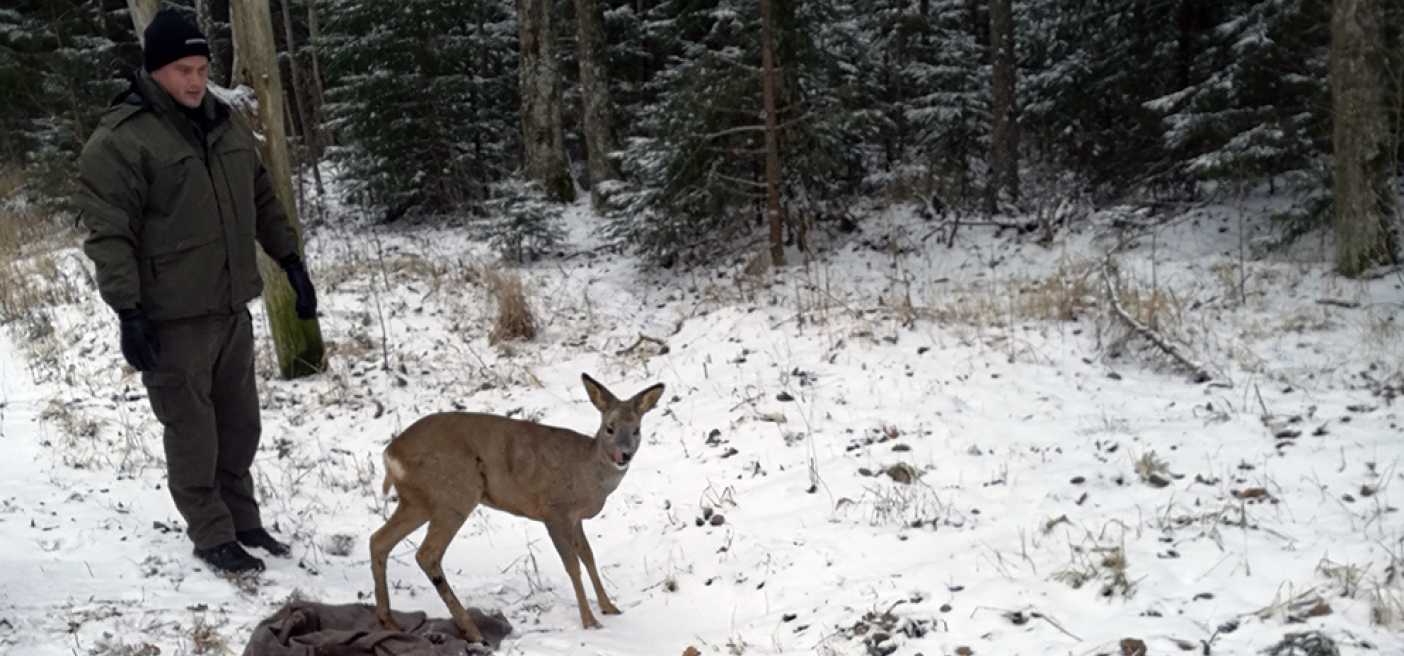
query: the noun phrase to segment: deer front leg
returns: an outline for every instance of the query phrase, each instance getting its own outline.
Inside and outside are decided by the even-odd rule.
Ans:
[[[444,576],[441,562],[448,545],[466,519],[465,515],[449,510],[434,514],[431,519],[423,542],[416,555],[416,559],[449,610],[455,624],[469,642],[484,642],[482,635],[452,590]]]
[[[580,613],[583,628],[602,628],[589,608],[580,576],[580,563],[575,546],[575,522],[557,519],[546,522],[548,533],[565,567],[572,584]]]
[[[575,542],[580,559],[584,563],[594,588],[601,611],[607,615],[616,615],[621,614],[621,610],[612,603],[603,586],[595,562],[591,547],[584,531],[582,521],[576,521],[575,526]]]

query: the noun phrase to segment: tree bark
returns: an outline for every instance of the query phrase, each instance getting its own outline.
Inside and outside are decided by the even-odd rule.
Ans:
[[[990,0],[990,47],[992,63],[992,97],[991,176],[986,193],[986,212],[991,215],[996,212],[1001,190],[1014,200],[1019,198],[1018,161],[1018,134],[1016,120],[1014,33],[1010,0]]]
[[[319,58],[320,32],[316,8],[318,0],[307,0],[310,61],[312,80],[308,92],[312,94],[311,101],[314,127],[313,134],[315,138],[313,161],[319,161],[323,150],[331,140],[325,129],[325,122],[323,116],[323,108],[325,104],[325,96]],[[321,189],[320,174],[316,175],[319,193]]]
[[[217,46],[219,29],[214,12],[212,0],[196,0],[196,12],[199,29],[206,35],[212,54],[210,61],[209,78],[219,83],[227,78],[223,67],[226,60],[220,56]]]
[[[144,31],[159,10],[160,6],[160,0],[127,0],[127,4],[130,11],[134,26],[139,42],[144,46]]]
[[[1380,8],[1377,0],[1334,0],[1331,19],[1330,82],[1332,96],[1334,220],[1337,240],[1337,269],[1341,274],[1354,277],[1363,274],[1372,266],[1394,261],[1397,246],[1389,226],[1394,204],[1390,180],[1390,132],[1384,109],[1383,38],[1380,26]]]
[[[763,81],[762,85],[764,109],[766,118],[765,143],[766,151],[767,207],[771,264],[776,267],[785,265],[783,237],[783,223],[780,202],[780,165],[778,141],[778,124],[776,104],[776,68],[772,27],[772,13],[771,0],[760,0],[762,24],[762,63]]]
[[[313,128],[311,132],[312,140],[309,153],[315,187],[319,198],[325,198],[325,190],[323,180],[320,174],[320,161],[327,146],[334,142],[334,137],[326,127],[324,116],[325,96],[319,58],[320,33],[316,8],[318,0],[306,0],[308,20],[310,59],[312,82],[308,92],[313,94],[311,98]]]
[[[618,174],[609,155],[615,148],[612,126],[612,104],[609,91],[607,65],[607,44],[603,27],[603,15],[598,0],[575,0],[578,54],[584,115],[583,120],[588,160],[587,169],[589,173],[591,206],[597,210],[602,209],[603,198],[598,186],[605,181],[617,178]]]
[[[547,0],[516,0],[519,16],[521,118],[526,167],[529,178],[539,182],[548,197],[561,202],[572,202],[575,197],[574,185],[569,172],[564,145],[561,111],[561,96],[558,65],[553,52],[552,3]]]
[[[300,133],[302,137],[303,150],[306,151],[311,140],[310,135],[312,131],[305,101],[306,89],[303,83],[299,60],[290,4],[292,0],[280,0],[290,72],[292,80],[293,100],[292,108],[296,113],[296,120],[301,127]]]
[[[259,142],[262,159],[273,181],[277,196],[295,230],[302,234],[294,197],[283,115],[284,99],[277,61],[270,9],[266,2],[232,2],[231,17],[237,57],[244,71],[236,71],[236,76],[253,86],[258,99],[258,114],[264,138]],[[265,284],[264,301],[281,376],[295,378],[317,373],[323,367],[325,354],[319,324],[316,320],[298,320],[294,310],[294,295],[278,265],[260,251],[259,268]]]

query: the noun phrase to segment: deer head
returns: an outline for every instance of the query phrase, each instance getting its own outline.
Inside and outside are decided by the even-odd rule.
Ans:
[[[601,423],[595,434],[595,449],[597,454],[620,471],[626,471],[641,443],[640,424],[642,416],[656,405],[664,390],[664,385],[660,383],[649,387],[627,400],[621,402],[604,386],[586,374],[581,376],[589,398],[601,414]]]

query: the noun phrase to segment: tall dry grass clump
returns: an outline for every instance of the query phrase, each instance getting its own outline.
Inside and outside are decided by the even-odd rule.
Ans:
[[[495,344],[506,341],[533,339],[537,335],[538,324],[527,298],[521,276],[514,272],[505,272],[486,267],[483,273],[483,280],[487,286],[489,293],[497,302],[497,313],[494,326],[489,336],[490,343]]]

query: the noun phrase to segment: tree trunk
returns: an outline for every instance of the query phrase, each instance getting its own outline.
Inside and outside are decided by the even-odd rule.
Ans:
[[[315,170],[315,163],[309,162],[314,135],[312,125],[305,102],[306,91],[300,66],[291,9],[291,0],[280,0],[290,75],[292,79],[292,102],[288,111],[293,117],[292,122],[298,128],[289,131],[290,136],[294,134],[299,136],[295,160],[298,206],[305,205],[306,196],[303,175],[303,167],[310,164]]]
[[[309,146],[309,158],[312,168],[315,187],[319,198],[325,198],[325,191],[319,165],[325,149],[333,139],[325,127],[323,108],[325,104],[325,98],[319,61],[319,52],[320,34],[316,10],[317,0],[306,0],[308,19],[310,60],[312,77],[312,82],[308,92],[313,94],[311,98],[313,128],[309,131],[312,140]]]
[[[1011,199],[1017,201],[1019,194],[1018,167],[1018,134],[1016,120],[1014,33],[1010,0],[990,0],[990,47],[992,62],[992,98],[991,179],[988,184],[986,198],[986,210],[989,215],[996,212],[1001,190],[1007,193]]]
[[[210,60],[209,78],[218,84],[227,78],[223,69],[224,60],[218,54],[216,44],[219,30],[211,0],[196,0],[196,12],[199,29],[206,35],[212,54]]]
[[[760,0],[762,23],[762,56],[763,78],[762,88],[766,125],[765,135],[766,153],[767,207],[771,261],[773,266],[785,265],[783,237],[783,224],[780,203],[780,162],[778,148],[778,124],[776,104],[776,68],[772,30],[771,0]]]
[[[547,0],[517,0],[520,31],[520,80],[522,133],[525,150],[526,167],[529,178],[539,182],[547,195],[552,199],[563,202],[573,201],[575,197],[574,185],[570,175],[564,146],[558,64],[553,52],[554,35],[551,18],[552,3]]]
[[[262,159],[273,181],[276,194],[295,230],[302,233],[294,198],[283,116],[284,101],[276,55],[269,4],[262,2],[233,2],[230,7],[236,54],[244,70],[235,72],[237,77],[248,82],[255,90],[258,100],[258,112],[264,138],[260,142]],[[298,320],[294,310],[294,295],[278,265],[260,251],[259,268],[265,284],[264,301],[281,375],[286,378],[302,377],[320,371],[324,364],[324,347],[317,320]]]
[[[295,110],[296,120],[301,127],[302,145],[305,152],[310,141],[311,128],[304,98],[306,92],[301,73],[290,4],[292,0],[280,0],[291,76],[292,80],[293,100],[292,108]]]
[[[605,181],[617,178],[618,174],[609,155],[615,148],[611,125],[612,105],[608,84],[607,63],[607,44],[603,27],[603,15],[598,0],[575,0],[579,68],[584,114],[583,121],[587,149],[591,204],[597,211],[602,209],[603,199],[598,186]]]
[[[1393,208],[1393,192],[1391,185],[1389,128],[1384,111],[1383,36],[1380,27],[1380,12],[1377,0],[1334,0],[1331,19],[1330,82],[1332,97],[1333,134],[1334,218],[1337,240],[1337,270],[1345,276],[1358,276],[1374,265],[1393,262],[1396,246],[1389,224]]]
[[[160,0],[127,0],[127,4],[130,11],[137,37],[144,47],[144,31],[159,10],[160,6]]]

